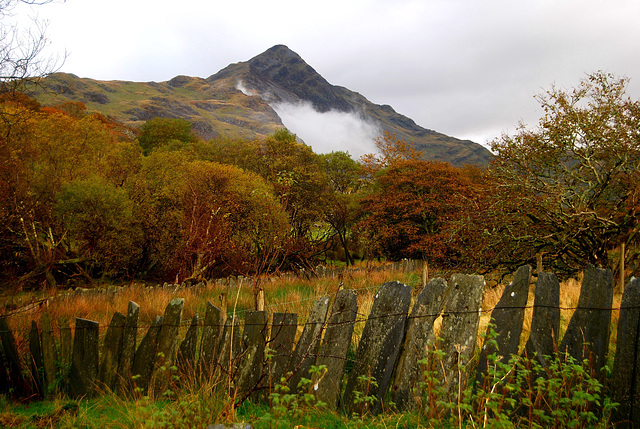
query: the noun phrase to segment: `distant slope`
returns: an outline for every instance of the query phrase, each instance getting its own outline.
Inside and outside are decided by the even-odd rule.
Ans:
[[[232,64],[206,79],[194,77],[178,76],[166,82],[154,82],[140,83],[120,81],[100,81],[59,73],[44,79],[42,87],[46,90],[37,89],[31,94],[44,104],[60,104],[66,101],[83,101],[89,110],[100,112],[126,124],[135,126],[153,117],[185,118],[191,121],[195,130],[206,140],[220,135],[232,138],[255,138],[267,135],[283,125],[281,120],[270,104],[282,102],[292,103],[309,102],[318,111],[355,112],[366,120],[376,124],[381,130],[396,134],[397,138],[413,143],[425,159],[447,161],[455,165],[486,165],[493,156],[486,148],[468,140],[461,140],[419,126],[411,119],[396,112],[391,106],[374,104],[361,95],[346,88],[330,84],[298,55],[285,46],[277,45],[248,61]]]
[[[157,117],[184,118],[192,122],[194,128],[204,139],[210,139],[220,135],[232,138],[251,139],[268,135],[283,126],[282,121],[268,103],[258,97],[249,97],[233,87],[228,88],[212,84],[201,78],[182,76],[178,76],[166,82],[149,82],[145,83],[122,81],[104,81],[82,78],[70,74],[56,73],[43,80],[42,86],[30,93],[41,102],[48,105],[60,104],[70,101],[82,101],[90,111],[96,111],[113,118],[129,126],[138,126],[150,118]]]

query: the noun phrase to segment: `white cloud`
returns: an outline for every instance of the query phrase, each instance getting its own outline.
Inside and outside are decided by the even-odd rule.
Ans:
[[[355,160],[362,154],[375,152],[374,140],[382,134],[378,126],[355,112],[349,113],[332,110],[324,113],[316,111],[310,103],[304,102],[299,104],[281,103],[272,105],[286,127],[314,149],[315,153],[327,153],[338,150],[348,151]]]
[[[242,81],[238,81],[236,85],[236,89],[240,91],[244,94],[248,96],[256,95],[255,93],[247,88],[246,87]]]
[[[630,78],[629,95],[635,99],[640,98],[640,56],[633,54],[640,50],[640,3],[636,0],[580,0],[519,2],[511,0],[362,0],[317,2],[240,0],[232,2],[186,0],[177,7],[168,0],[66,0],[35,7],[19,3],[14,13],[28,27],[31,14],[51,22],[47,32],[52,42],[48,51],[56,55],[70,53],[61,70],[84,77],[109,80],[166,81],[177,75],[208,77],[231,63],[247,60],[276,44],[286,44],[330,82],[360,93],[376,104],[387,104],[424,127],[456,137],[471,137],[480,144],[514,128],[520,120],[533,126],[542,114],[533,96],[555,84],[561,87],[574,87],[588,73],[602,70]]]

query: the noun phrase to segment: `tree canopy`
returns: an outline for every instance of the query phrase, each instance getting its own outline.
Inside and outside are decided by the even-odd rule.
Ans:
[[[423,259],[445,266],[456,263],[458,259],[457,238],[452,233],[455,219],[462,217],[473,193],[470,180],[458,169],[451,166],[447,163],[416,160],[400,160],[378,173],[373,191],[362,202],[363,219],[360,223],[371,243],[371,248],[383,255],[395,260],[403,258]]]
[[[611,267],[615,248],[624,242],[627,252],[637,256],[640,206],[640,103],[625,96],[627,80],[596,72],[570,91],[553,88],[539,98],[545,114],[535,128],[520,126],[514,136],[505,135],[492,143],[496,158],[487,170],[453,167],[447,163],[421,160],[410,144],[387,134],[377,140],[377,152],[355,160],[346,152],[316,153],[285,128],[263,138],[249,141],[218,138],[205,142],[192,133],[188,120],[150,119],[138,132],[86,109],[82,102],[47,107],[16,91],[0,94],[0,272],[20,284],[50,284],[85,281],[101,277],[170,280],[200,280],[232,274],[253,275],[277,270],[312,269],[316,264],[337,259],[351,265],[357,258],[424,259],[434,268],[487,271],[498,267],[510,269],[544,255],[545,266],[572,273],[589,263]]]
[[[488,170],[494,187],[487,213],[487,246],[502,249],[496,258],[513,265],[532,260],[537,253],[544,253],[550,264],[569,271],[581,269],[586,262],[609,267],[609,252],[621,243],[635,241],[638,232],[640,187],[640,102],[631,100],[626,94],[627,80],[600,72],[587,76],[576,88],[568,90],[554,88],[538,98],[545,113],[536,128],[527,128],[522,124],[514,136],[505,135],[493,142],[492,147],[497,156]]]

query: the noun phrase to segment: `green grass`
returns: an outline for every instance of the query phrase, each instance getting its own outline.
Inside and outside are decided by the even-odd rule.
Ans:
[[[0,427],[13,427],[21,429],[49,427],[56,428],[77,428],[128,427],[131,422],[130,415],[130,408],[127,403],[112,395],[104,395],[95,399],[77,401],[59,398],[54,400],[23,403],[13,403],[0,395]]]

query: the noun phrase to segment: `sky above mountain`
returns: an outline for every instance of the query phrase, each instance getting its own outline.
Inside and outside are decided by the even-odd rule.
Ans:
[[[484,144],[504,132],[513,133],[519,121],[534,126],[543,113],[534,97],[555,85],[561,88],[574,86],[589,73],[602,70],[630,78],[629,96],[640,99],[640,27],[640,3],[636,0],[397,0],[328,0],[321,2],[282,0],[184,0],[180,2],[161,0],[67,0],[41,6],[21,6],[15,9],[13,18],[24,28],[32,24],[32,17],[48,22],[49,54],[68,55],[60,71],[101,80],[166,81],[178,75],[208,77],[229,64],[247,60],[276,44],[288,45],[329,82],[358,92],[377,104],[387,104],[425,128]]]

